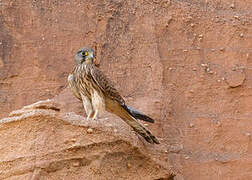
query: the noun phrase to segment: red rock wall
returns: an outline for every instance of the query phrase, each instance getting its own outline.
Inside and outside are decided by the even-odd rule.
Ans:
[[[248,0],[183,0],[123,1],[119,0],[103,1],[70,1],[48,0],[42,1],[11,0],[1,1],[0,24],[0,117],[6,116],[10,111],[42,99],[52,98],[66,88],[66,77],[73,68],[73,56],[77,49],[85,45],[93,46],[97,52],[97,59],[101,69],[112,78],[128,103],[156,119],[156,124],[149,127],[162,139],[162,143],[166,145],[168,153],[167,157],[173,166],[174,171],[181,173],[185,179],[252,179],[251,167],[252,163],[251,155],[252,151],[251,140],[252,127],[251,120],[252,98],[251,94],[252,80],[252,56],[251,52],[252,44],[252,18],[251,14],[252,2]]]

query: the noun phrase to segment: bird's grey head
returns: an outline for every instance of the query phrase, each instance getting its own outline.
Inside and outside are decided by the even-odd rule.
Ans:
[[[86,47],[79,49],[76,54],[75,57],[75,64],[78,65],[82,64],[83,63],[88,64],[92,64],[94,59],[94,50],[90,48]]]

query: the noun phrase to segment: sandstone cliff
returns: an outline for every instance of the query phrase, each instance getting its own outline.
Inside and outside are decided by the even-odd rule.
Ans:
[[[61,105],[47,99],[25,107],[19,110],[11,112],[9,117],[0,120],[0,131],[1,135],[0,148],[0,179],[56,179],[138,179],[169,179],[172,175],[168,163],[163,163],[163,157],[162,156],[165,152],[165,146],[157,146],[141,143],[135,134],[129,130],[128,126],[114,118],[105,118],[94,121],[88,121],[84,118],[74,113],[65,113],[60,109]]]
[[[252,19],[251,11],[252,2],[248,0],[151,0],[144,1],[124,0],[110,0],[106,1],[94,0],[83,1],[79,0],[70,1],[48,0],[10,0],[0,2],[0,118],[7,117],[10,112],[43,99],[53,98],[62,103],[60,109],[65,113],[72,112],[84,116],[81,104],[66,90],[66,79],[68,74],[74,67],[73,56],[77,49],[85,45],[95,47],[97,54],[97,63],[104,72],[114,81],[121,93],[129,104],[154,118],[157,122],[148,126],[162,141],[160,156],[164,167],[171,167],[173,172],[180,175],[176,178],[190,180],[201,179],[241,179],[252,179],[251,162],[252,147],[251,142],[252,125],[251,121],[252,53],[251,55]],[[17,122],[4,125],[10,134],[7,138],[18,137],[18,133],[25,133],[16,128],[22,128]],[[7,151],[17,158],[16,163],[26,161],[30,167],[29,161],[13,151]],[[43,147],[45,153],[59,148],[47,145]],[[129,141],[122,140],[118,143],[130,149],[135,145],[124,143]],[[41,138],[47,138],[46,132],[53,133],[47,125],[48,131],[41,131]],[[63,160],[59,158],[67,168],[69,163],[76,160]],[[32,130],[32,125],[25,121],[19,121],[24,122],[24,126]],[[80,150],[78,158],[83,158],[84,150]],[[155,167],[157,163],[150,160],[151,167]],[[68,125],[75,130],[80,130],[76,126]],[[87,161],[93,161],[91,153]],[[58,124],[64,124],[62,120],[57,120]],[[128,152],[124,152],[124,157],[128,157]],[[160,174],[160,178],[164,171],[160,168]],[[141,157],[151,158],[140,153]],[[0,146],[1,152],[5,152],[4,148]],[[114,163],[121,161],[115,158]],[[132,149],[131,153],[139,153]],[[33,124],[40,122],[32,120]],[[82,132],[86,128],[81,126]],[[38,157],[31,154],[31,158]],[[112,137],[118,137],[112,133]],[[146,149],[140,146],[140,150]],[[2,177],[12,177],[8,175]]]

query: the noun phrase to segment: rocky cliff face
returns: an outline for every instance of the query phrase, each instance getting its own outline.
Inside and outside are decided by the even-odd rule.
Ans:
[[[207,0],[177,0],[127,1],[116,0],[106,1],[77,1],[47,1],[10,0],[0,1],[0,117],[6,117],[11,111],[40,100],[55,97],[62,105],[61,110],[65,112],[74,112],[83,116],[81,105],[66,89],[66,77],[74,66],[73,55],[81,46],[88,45],[97,50],[97,63],[104,72],[113,80],[128,103],[156,119],[156,123],[148,126],[160,139],[167,152],[161,155],[163,163],[167,162],[167,167],[171,165],[173,171],[180,175],[179,179],[252,179],[251,166],[251,155],[252,151],[251,140],[251,111],[252,103],[251,89],[252,85],[251,74],[252,56],[251,52],[252,22],[251,8],[252,2],[248,0]],[[14,124],[8,124],[11,133],[19,133]],[[53,147],[47,146],[48,150],[53,151]]]

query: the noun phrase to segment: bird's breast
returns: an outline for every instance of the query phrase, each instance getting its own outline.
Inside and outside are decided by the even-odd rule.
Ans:
[[[74,71],[74,77],[76,81],[76,83],[78,87],[79,88],[81,93],[82,93],[90,98],[91,98],[92,85],[90,76],[89,75],[89,70],[87,66],[85,65],[79,65],[78,67],[77,65]]]

